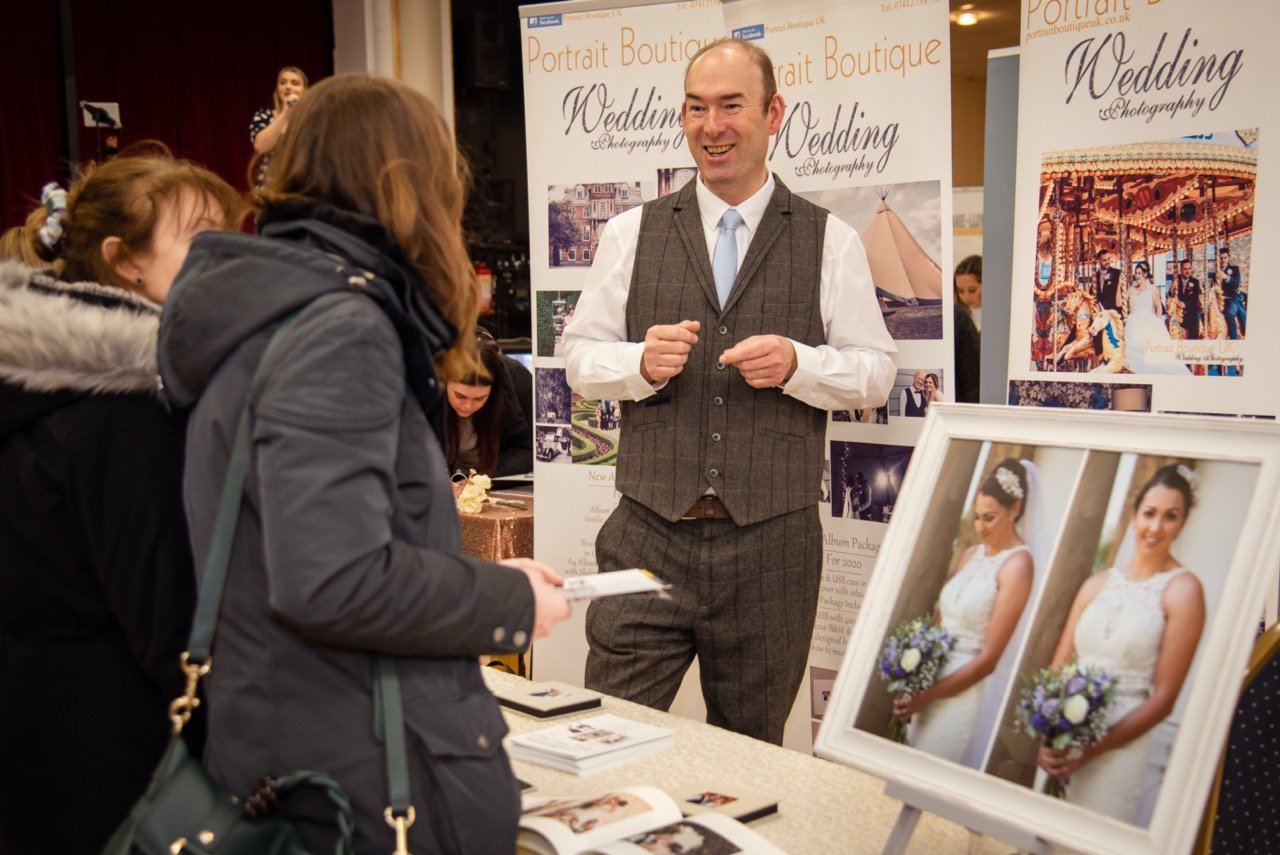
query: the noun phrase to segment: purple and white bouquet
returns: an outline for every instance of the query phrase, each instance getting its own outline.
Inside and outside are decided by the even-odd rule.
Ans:
[[[1025,732],[1045,745],[1060,751],[1076,752],[1105,737],[1108,727],[1107,711],[1114,698],[1116,679],[1100,668],[1081,666],[1073,659],[1058,669],[1043,668],[1030,678],[1024,677],[1024,686],[1015,714],[1015,722]],[[1065,784],[1059,779],[1050,775],[1044,790],[1046,794],[1060,798],[1065,796]]]
[[[887,681],[886,690],[892,695],[904,694],[913,695],[930,687],[944,667],[948,654],[954,643],[953,637],[924,618],[914,618],[901,623],[888,634],[878,662],[878,671],[881,679]],[[896,742],[905,742],[906,733],[905,726],[895,715],[890,717],[889,738]]]

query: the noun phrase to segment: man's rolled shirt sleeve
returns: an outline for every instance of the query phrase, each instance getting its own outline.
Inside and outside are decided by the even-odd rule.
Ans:
[[[627,341],[626,306],[632,275],[641,214],[641,208],[634,208],[608,221],[602,230],[595,257],[572,317],[563,332],[566,378],[571,389],[589,400],[642,400],[655,394],[656,389],[640,373],[644,343]]]
[[[855,230],[833,215],[827,216],[821,273],[821,312],[826,331],[826,344],[812,347],[794,341],[797,363],[795,372],[783,387],[785,393],[814,407],[826,410],[851,410],[881,406],[888,400],[896,374],[895,357],[898,350],[885,325],[872,281],[864,247]]]

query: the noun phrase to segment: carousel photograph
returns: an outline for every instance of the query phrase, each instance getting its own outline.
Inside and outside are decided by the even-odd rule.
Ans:
[[[1245,370],[1245,346],[1258,148],[1257,130],[1239,130],[1181,138],[1047,153],[1042,157],[1033,328],[1030,350],[1031,370],[1046,372],[1178,376],[1240,376]]]

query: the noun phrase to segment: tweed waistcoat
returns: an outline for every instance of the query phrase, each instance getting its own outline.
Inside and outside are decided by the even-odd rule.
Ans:
[[[723,311],[717,298],[693,181],[676,193],[645,204],[625,314],[629,341],[642,341],[650,325],[700,320],[699,338],[683,371],[654,396],[640,402],[623,402],[616,489],[671,521],[680,518],[709,487],[720,497],[737,525],[747,525],[816,504],[819,497],[826,413],[783,394],[780,389],[752,389],[733,366],[718,366],[718,356],[736,343],[756,334],[778,334],[814,347],[826,341],[820,309],[820,271],[827,212],[793,194],[775,178],[776,188],[750,244]]]

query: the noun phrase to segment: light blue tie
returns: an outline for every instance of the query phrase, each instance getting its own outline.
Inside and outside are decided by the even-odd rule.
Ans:
[[[712,262],[713,276],[721,308],[723,308],[728,300],[738,270],[738,250],[736,236],[736,229],[743,224],[743,218],[734,208],[728,208],[720,220],[721,231],[714,250]]]

